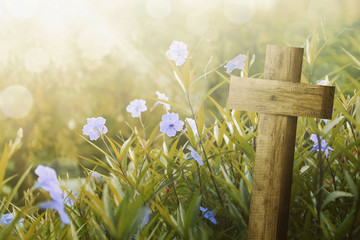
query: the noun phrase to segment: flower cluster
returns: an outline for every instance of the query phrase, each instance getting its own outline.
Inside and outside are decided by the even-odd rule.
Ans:
[[[325,140],[320,137],[319,137],[321,142],[320,143],[321,149],[320,149],[318,141],[318,138],[316,134],[312,134],[310,138],[311,141],[313,141],[315,146],[309,151],[320,151],[325,152],[326,159],[328,157],[329,151],[330,150],[335,150],[329,146],[328,145]]]
[[[208,219],[209,220],[215,224],[217,224],[217,222],[213,215],[213,211],[208,211],[208,209],[200,206],[200,209],[203,214],[204,214],[203,217],[204,218]]]
[[[62,191],[57,178],[57,175],[54,169],[41,165],[36,168],[35,172],[38,177],[38,183],[33,188],[41,188],[48,192],[53,200],[51,201],[40,203],[39,207],[45,209],[52,209],[56,210],[59,214],[63,224],[69,224],[70,220],[68,216],[65,211],[64,203],[64,199],[62,193]]]

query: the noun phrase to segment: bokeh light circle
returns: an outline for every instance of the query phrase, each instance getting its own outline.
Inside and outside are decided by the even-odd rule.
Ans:
[[[25,65],[28,70],[35,73],[40,73],[47,69],[48,66],[50,62],[50,60],[49,56],[47,52],[41,48],[32,48],[26,53],[25,58]]]
[[[170,1],[171,0],[147,0],[147,4],[146,5],[148,14],[152,17],[156,19],[163,19],[170,15],[170,14],[172,10],[172,5]]]
[[[0,107],[4,115],[10,118],[15,119],[20,119],[26,117],[30,112],[33,106],[33,97],[31,93],[28,89],[21,85],[11,85],[2,91],[0,97]]]
[[[21,19],[26,19],[32,17],[38,9],[39,4],[39,0],[6,0],[6,9],[13,17]]]
[[[224,5],[224,13],[227,19],[233,23],[242,24],[247,22],[251,19],[254,14],[256,9],[256,5],[254,1],[244,0],[225,0]]]
[[[112,36],[108,30],[104,27],[100,25],[90,25],[83,30],[80,35],[78,39],[78,45],[81,50],[85,56],[92,60],[100,59],[105,56],[109,54],[114,45],[114,41]]]

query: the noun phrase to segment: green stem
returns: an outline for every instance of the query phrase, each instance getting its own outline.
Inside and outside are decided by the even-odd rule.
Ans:
[[[208,169],[210,173],[210,176],[216,191],[220,203],[224,208],[224,204],[215,180],[214,175],[213,177],[213,172],[210,165],[207,154],[206,153],[203,141],[200,133],[200,129],[198,129],[199,139],[202,150],[204,154],[205,160],[207,164]],[[187,97],[188,103],[190,107],[192,115],[194,119],[196,125],[197,127],[197,117],[194,111],[190,98],[189,91],[187,91]],[[199,167],[198,165],[198,171],[200,183],[200,189],[201,187],[201,181]]]

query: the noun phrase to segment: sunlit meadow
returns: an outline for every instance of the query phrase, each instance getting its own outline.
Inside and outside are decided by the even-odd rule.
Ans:
[[[289,221],[288,239],[360,239],[360,162],[359,158],[360,104],[360,2],[356,0],[250,0],[102,0],[2,0],[0,7],[0,239],[246,239],[257,136],[258,117],[257,113],[229,110],[227,106],[229,80],[232,75],[263,78],[266,44],[300,47],[305,48],[301,83],[336,86],[333,117],[330,121],[299,117],[298,124]]]

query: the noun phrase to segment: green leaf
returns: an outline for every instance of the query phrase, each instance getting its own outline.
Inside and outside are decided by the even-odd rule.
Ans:
[[[342,125],[345,120],[343,116],[341,116],[327,123],[323,130],[323,134],[326,135],[338,124]]]
[[[353,194],[341,191],[335,191],[333,192],[332,192],[327,196],[322,205],[322,209],[323,208],[329,203],[333,201],[338,198],[343,197],[353,197]]]
[[[185,215],[184,224],[184,228],[186,232],[190,232],[193,227],[194,225],[195,227],[196,222],[199,217],[200,205],[201,200],[201,196],[194,196],[188,207]]]
[[[355,182],[354,181],[348,172],[349,171],[345,171],[345,178],[348,183],[351,192],[355,198],[356,201],[358,201],[359,195],[358,189]]]
[[[202,104],[199,110],[199,112],[197,116],[197,127],[200,138],[201,138],[201,137],[203,133],[203,131],[205,127],[205,116],[204,107]]]

